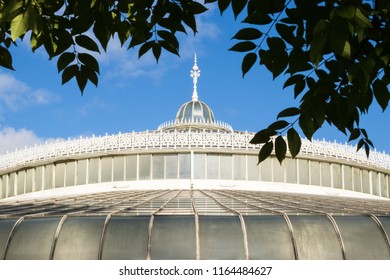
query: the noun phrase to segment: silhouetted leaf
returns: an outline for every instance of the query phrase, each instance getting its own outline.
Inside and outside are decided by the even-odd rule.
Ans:
[[[235,18],[239,15],[246,5],[248,0],[234,0],[230,3],[232,3],[232,8]]]
[[[284,117],[288,117],[295,116],[300,114],[300,109],[295,107],[290,107],[288,108],[287,108],[281,111],[277,116],[278,119]]]
[[[262,34],[263,33],[259,30],[255,28],[244,28],[240,30],[232,37],[232,39],[245,40],[255,40],[261,38]]]
[[[240,42],[236,44],[228,50],[239,52],[245,52],[254,50],[256,47],[256,46],[253,42],[249,41],[243,41],[245,42]]]
[[[75,57],[75,53],[71,52],[66,52],[62,54],[61,54],[57,62],[57,66],[58,72],[60,72],[64,69],[72,62],[73,62],[76,56]]]
[[[298,154],[300,152],[301,146],[301,139],[299,135],[294,128],[290,128],[287,132],[287,136],[288,146],[290,152],[292,156],[292,158],[295,158]]]
[[[270,136],[267,130],[268,129],[263,129],[255,134],[254,136],[250,141],[251,144],[260,144],[268,142],[270,140]]]
[[[284,159],[285,159],[287,150],[287,146],[285,141],[283,137],[282,136],[278,136],[275,140],[275,153],[276,157],[278,160],[280,164],[281,164]]]
[[[257,59],[257,57],[256,53],[250,53],[246,54],[242,62],[242,67],[241,65],[243,76],[244,77],[246,73],[250,70],[255,63]]]
[[[258,163],[262,162],[263,161],[267,158],[268,158],[271,153],[273,149],[273,143],[274,142],[270,141],[266,143],[262,146],[262,147],[259,152],[258,159]]]
[[[99,47],[98,46],[91,38],[86,35],[80,35],[75,37],[75,40],[78,45],[88,50],[100,53]]]

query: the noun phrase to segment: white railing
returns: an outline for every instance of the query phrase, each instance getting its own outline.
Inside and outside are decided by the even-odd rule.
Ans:
[[[209,148],[222,149],[227,148],[233,150],[258,150],[259,146],[253,145],[249,143],[254,134],[249,132],[193,131],[146,131],[85,138],[71,139],[28,148],[5,154],[0,156],[0,170],[3,174],[8,168],[12,168],[42,161],[62,159],[69,157],[86,156],[96,154],[112,153],[131,150],[140,150],[169,148],[173,149],[180,148]],[[390,170],[390,155],[372,150],[368,159],[363,151],[356,152],[356,147],[350,145],[333,142],[313,140],[314,141],[303,140],[301,151],[302,156],[307,155],[332,159],[341,159],[357,163],[365,164],[385,169]]]

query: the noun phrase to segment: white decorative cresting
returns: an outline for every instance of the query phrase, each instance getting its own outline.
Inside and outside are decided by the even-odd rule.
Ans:
[[[39,164],[39,162],[46,162],[76,158],[86,158],[92,155],[103,155],[123,153],[132,153],[132,151],[154,149],[191,149],[195,148],[220,150],[239,151],[248,151],[258,152],[259,146],[250,144],[249,142],[255,134],[247,132],[204,131],[200,130],[196,131],[169,131],[159,130],[157,131],[149,131],[117,134],[110,136],[102,136],[61,141],[16,151],[12,153],[5,154],[0,156],[0,172],[4,174],[10,169],[18,169],[30,165]],[[311,156],[319,159],[339,161],[344,161],[376,167],[390,171],[390,156],[376,151],[372,151],[368,159],[363,151],[356,152],[355,146],[333,142],[313,140],[314,141],[303,140],[301,150],[299,157]]]
[[[200,75],[200,71],[197,65],[197,61],[196,54],[194,56],[194,64],[190,73],[191,73],[190,75],[193,79],[193,88],[192,101],[198,101],[197,84],[197,80]]]

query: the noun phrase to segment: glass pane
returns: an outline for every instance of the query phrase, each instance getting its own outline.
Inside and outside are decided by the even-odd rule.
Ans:
[[[352,179],[352,168],[349,166],[345,166],[345,165],[343,166],[344,172],[344,188],[347,190],[353,190]]]
[[[25,184],[25,171],[20,171],[19,173],[18,171],[17,180],[17,192],[18,196],[20,194],[24,194]]]
[[[16,195],[15,194],[15,186],[16,176],[15,172],[14,172],[10,174],[8,180],[8,197]]]
[[[87,164],[87,160],[79,160],[77,163],[77,170],[76,185],[81,185],[86,184],[86,176]]]
[[[53,187],[53,165],[47,165],[43,167],[45,168],[44,171],[45,178],[44,181],[44,189],[52,189]]]
[[[354,184],[354,191],[362,192],[362,188],[361,175],[361,170],[358,168],[353,168]]]
[[[270,158],[267,158],[267,159],[261,162],[260,165],[260,169],[261,181],[267,181],[272,182],[272,162]]]
[[[113,181],[124,181],[124,156],[117,156],[115,157],[114,158],[114,165],[113,172],[114,170],[113,177]]]
[[[362,170],[362,188],[364,193],[368,193],[369,194],[371,193],[370,188],[369,176],[369,172],[366,170]]]
[[[380,229],[374,220],[367,216],[335,216],[334,218],[340,231],[341,236],[344,243],[346,255],[346,259],[362,259],[366,260],[375,259],[389,259],[390,256],[387,243]]]
[[[26,193],[29,193],[33,191],[33,176],[34,170],[35,169],[31,168],[27,170],[26,175]]]
[[[66,163],[66,186],[74,186],[75,184],[75,173],[76,163],[73,161]]]
[[[153,179],[164,179],[164,169],[165,165],[164,160],[164,155],[153,155]]]
[[[258,157],[256,156],[247,155],[248,165],[248,180],[257,181],[259,180],[259,166],[257,165],[258,161]]]
[[[199,216],[199,232],[200,254],[200,259],[245,259],[243,236],[241,225],[239,218],[235,216]]]
[[[111,182],[112,180],[112,158],[110,157],[104,157],[102,158],[101,159],[101,182]]]
[[[380,180],[381,192],[381,196],[384,197],[388,197],[387,188],[387,184],[386,175],[382,173],[381,175],[380,173]]]
[[[63,224],[56,243],[53,259],[62,259],[67,260],[71,259],[76,260],[96,260],[98,257],[98,253],[102,231],[102,228],[106,217],[92,217],[88,216],[86,217],[68,217]]]
[[[375,195],[379,195],[379,191],[378,178],[378,173],[373,171],[371,171],[371,175],[372,189],[372,194]]]
[[[188,154],[179,154],[179,179],[190,179],[191,173],[191,156],[188,152]]]
[[[274,259],[279,260],[294,259],[294,251],[292,243],[292,238],[286,222],[282,216],[272,215],[266,215],[262,216],[247,216],[244,218],[246,227],[248,241],[249,255],[249,259],[267,259],[271,260]]]
[[[60,218],[45,218],[37,219],[24,220],[21,224],[20,223],[13,234],[7,253],[6,259],[11,260],[49,260],[52,246],[53,246],[54,238],[55,234]]]
[[[177,179],[178,175],[178,157],[175,153],[174,155],[170,154],[168,155],[166,155],[166,179]]]
[[[55,186],[56,188],[60,187],[64,187],[65,167],[65,163],[60,163],[55,165]]]
[[[271,159],[273,166],[273,178],[274,182],[284,182],[284,163],[280,164],[278,160],[275,158],[271,158]]]
[[[220,179],[229,180],[233,179],[232,178],[232,158],[234,158],[230,155],[220,155]]]
[[[0,260],[4,258],[4,255],[8,239],[11,231],[13,227],[17,220],[18,219],[3,219],[5,220],[0,220]]]
[[[194,154],[194,179],[205,179],[205,154]]]
[[[138,260],[147,259],[148,237],[148,230],[150,217],[112,217],[108,222],[103,242],[102,251],[102,259],[127,260],[133,259]]]
[[[126,180],[136,180],[137,178],[137,157],[136,155],[132,155],[130,156],[126,156]]]
[[[319,185],[321,184],[320,181],[321,178],[320,173],[320,163],[316,161],[310,161],[310,165],[311,181],[311,185],[321,186]]]
[[[333,174],[333,183],[334,188],[338,188],[341,189],[343,188],[342,183],[342,176],[341,165],[339,164],[332,164]]]
[[[151,155],[140,155],[139,158],[139,180],[150,180],[151,170]]]
[[[100,159],[98,158],[93,158],[89,160],[88,167],[89,182],[90,184],[99,183],[99,165]]]
[[[334,259],[339,260],[343,259],[342,253],[342,249],[335,230],[330,220],[325,216],[316,216],[289,216],[293,228],[298,254],[298,258],[302,260],[325,260]]]
[[[327,187],[331,187],[331,176],[330,167],[330,163],[323,162],[322,161],[320,165],[321,169],[321,181],[322,179],[321,185]]]
[[[220,170],[219,163],[219,155],[212,154],[208,154],[210,155],[207,155],[207,179],[219,179],[219,168]]]
[[[35,168],[35,187],[34,191],[37,191],[42,190],[43,178],[43,167],[39,167]]]
[[[6,196],[6,181],[2,179],[6,177],[4,176],[0,176],[0,198],[5,198]]]
[[[309,172],[308,161],[303,159],[298,159],[299,169],[299,184],[303,184],[308,185],[309,183]]]
[[[295,159],[287,158],[285,159],[286,173],[287,179],[287,183],[297,183],[297,170],[296,161]]]
[[[151,259],[196,259],[196,238],[195,221],[194,216],[156,216],[153,223],[151,245]]]
[[[246,180],[246,163],[245,156],[243,155],[235,155],[233,156],[234,160],[234,180]]]

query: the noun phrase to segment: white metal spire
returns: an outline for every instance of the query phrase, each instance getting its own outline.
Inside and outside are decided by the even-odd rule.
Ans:
[[[190,77],[191,76],[193,79],[193,88],[192,101],[198,101],[197,84],[197,80],[200,75],[200,71],[197,65],[197,60],[196,55],[195,53],[194,60],[194,65],[192,68]]]

